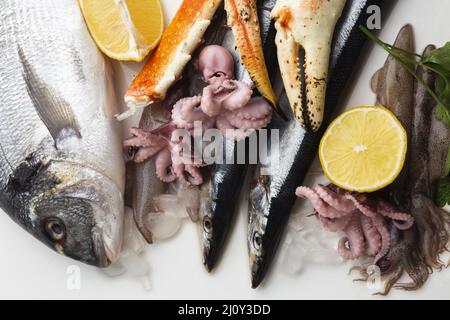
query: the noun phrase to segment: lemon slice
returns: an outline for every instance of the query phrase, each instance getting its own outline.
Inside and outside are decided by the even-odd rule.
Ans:
[[[79,4],[91,34],[101,51],[111,58],[119,60],[125,60],[142,61],[150,51],[156,47],[159,42],[163,32],[164,24],[164,20],[161,5],[159,0],[79,0]]]
[[[402,125],[392,112],[382,107],[359,107],[347,111],[332,122],[321,141],[319,149],[319,155],[323,170],[331,182],[340,187],[349,191],[366,192],[374,192],[391,184],[398,176],[403,168],[407,151],[407,134]]]

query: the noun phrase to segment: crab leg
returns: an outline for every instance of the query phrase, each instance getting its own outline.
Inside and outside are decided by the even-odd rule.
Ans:
[[[184,0],[174,18],[164,33],[161,40],[160,44],[150,58],[145,66],[133,81],[125,96],[125,100],[129,110],[117,117],[120,121],[134,114],[137,109],[141,108],[164,99],[168,90],[181,76],[195,49],[201,44],[204,34],[209,26],[214,15],[223,0]]]
[[[278,50],[278,57],[280,69],[286,91],[293,113],[303,127],[310,131],[318,131],[323,121],[331,45],[336,24],[346,4],[346,0],[278,0],[276,5],[272,12],[272,18],[276,20],[275,25],[277,31],[276,42]]]
[[[257,9],[256,0],[225,0],[224,3],[228,18],[228,24],[232,30],[240,55],[241,60],[245,66],[252,80],[262,96],[268,100],[276,109],[277,101],[269,77],[268,71],[265,62],[260,31],[260,26]]]

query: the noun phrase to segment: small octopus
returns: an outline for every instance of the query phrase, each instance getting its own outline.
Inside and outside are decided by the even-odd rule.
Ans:
[[[358,194],[349,192],[338,188],[334,188],[318,185],[313,189],[306,187],[299,187],[296,191],[296,196],[308,199],[312,204],[315,210],[316,215],[324,229],[331,232],[343,231],[346,235],[340,241],[338,245],[338,251],[341,257],[348,260],[354,260],[366,255],[374,258],[373,264],[377,263],[389,252],[392,240],[389,229],[389,222],[392,221],[393,225],[399,230],[408,230],[413,226],[414,222],[412,215],[400,211],[385,200],[366,194]]]
[[[136,128],[131,129],[132,137],[124,141],[124,147],[132,161],[139,163],[155,156],[156,172],[159,179],[168,183],[178,180],[184,183],[195,185],[202,185],[203,179],[200,170],[203,165],[189,159],[184,159],[181,153],[183,141],[175,133],[177,129],[185,129],[192,138],[196,122],[201,124],[203,130],[218,128],[225,138],[231,140],[243,140],[257,130],[265,127],[270,123],[272,116],[272,109],[269,103],[262,97],[252,97],[253,91],[248,84],[233,79],[234,71],[234,60],[229,50],[217,45],[211,45],[205,47],[200,53],[198,60],[198,68],[203,80],[207,85],[203,89],[201,95],[181,98],[174,102],[170,116],[170,121],[165,125],[151,132]],[[171,100],[170,96],[165,100]]]
[[[234,68],[234,61],[230,51],[218,45],[211,45],[204,48],[199,55],[198,67],[204,82],[208,84],[203,90],[202,95],[182,99],[175,104],[172,113],[172,120],[178,128],[192,130],[196,121],[202,121],[203,129],[217,127],[227,139],[236,140],[242,140],[257,130],[266,127],[271,120],[272,113],[270,104],[262,97],[251,98],[253,92],[250,86],[241,81],[233,80]]]

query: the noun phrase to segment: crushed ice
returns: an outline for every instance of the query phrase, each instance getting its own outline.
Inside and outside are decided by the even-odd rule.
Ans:
[[[342,234],[338,233],[331,233],[324,230],[315,216],[312,216],[314,210],[312,206],[309,202],[300,199],[291,216],[286,233],[285,240],[280,249],[280,259],[279,263],[282,271],[289,275],[297,275],[304,269],[306,265],[325,265],[340,264],[344,262],[340,257],[337,250],[337,245]],[[305,185],[328,184],[328,182],[323,176],[319,161],[316,160],[313,165],[305,181]]]

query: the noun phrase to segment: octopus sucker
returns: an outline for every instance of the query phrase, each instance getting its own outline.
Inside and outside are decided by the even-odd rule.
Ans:
[[[175,173],[172,165],[171,154],[169,150],[167,149],[163,149],[165,150],[160,151],[156,157],[155,163],[156,167],[156,173],[159,179],[165,183],[169,183],[175,181],[177,177]]]
[[[337,193],[333,191],[329,188],[325,186],[319,184],[319,185],[314,188],[314,189],[319,196],[329,205],[336,208],[337,210],[346,212],[354,210],[355,208],[353,201],[347,199],[343,199],[337,195]]]
[[[340,211],[333,207],[329,205],[317,194],[315,190],[305,187],[299,187],[296,191],[296,195],[307,199],[312,202],[313,206],[320,216],[332,219],[340,218],[349,215],[349,212],[344,212]]]
[[[375,256],[380,250],[381,246],[381,236],[377,229],[374,227],[371,221],[368,217],[363,215],[362,217],[361,215],[361,225],[365,239],[366,239],[366,251],[367,255],[371,256]]]
[[[361,212],[365,215],[370,218],[373,218],[377,216],[376,212],[368,203],[368,199],[364,196],[359,195],[358,199],[356,195],[350,193],[346,193],[345,198],[348,200],[352,201],[355,207]]]
[[[172,115],[172,122],[177,128],[190,130],[194,128],[194,122],[198,121],[202,122],[208,120],[208,117],[204,114],[200,108],[200,105],[202,100],[202,96],[195,96],[181,99],[173,106]]]
[[[382,216],[379,214],[372,218],[373,225],[376,229],[381,237],[381,248],[377,254],[374,259],[374,265],[389,252],[389,250],[391,243],[390,239],[390,235],[386,222],[382,217]]]
[[[363,232],[361,226],[360,220],[360,216],[355,212],[352,216],[350,221],[344,230],[346,236],[342,238],[339,242],[338,247],[338,251],[341,256],[345,259],[350,260],[354,260],[361,257],[365,251],[365,242]]]

